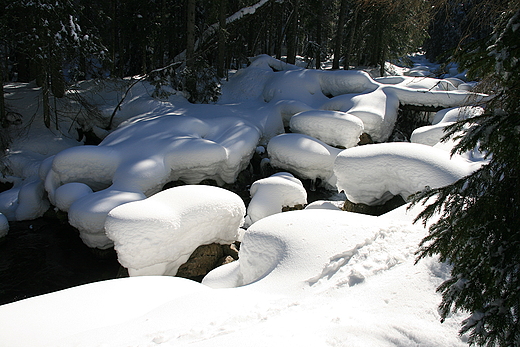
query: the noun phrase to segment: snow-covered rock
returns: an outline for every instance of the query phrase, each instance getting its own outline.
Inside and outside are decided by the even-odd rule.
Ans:
[[[111,210],[106,219],[105,226],[107,236],[114,241],[114,246],[118,255],[119,262],[128,269],[131,276],[144,275],[175,275],[180,265],[187,261],[189,257],[198,246],[213,243],[233,243],[239,236],[239,228],[243,223],[246,210],[243,202],[239,196],[234,193],[218,187],[198,185],[188,185],[168,189],[143,200],[127,203]]]
[[[293,116],[290,120],[290,127],[293,132],[305,134],[320,140],[332,146],[341,146],[345,148],[354,147],[359,141],[359,136],[363,133],[364,125],[363,121],[354,115],[342,112],[319,110],[314,110],[299,113]]]
[[[106,137],[100,145],[75,147],[60,152],[53,159],[52,166],[46,175],[46,188],[52,203],[63,209],[69,209],[69,219],[71,224],[80,230],[81,238],[91,247],[106,248],[112,245],[111,241],[106,237],[103,228],[106,215],[109,211],[120,204],[145,198],[159,192],[167,182],[181,180],[190,184],[195,184],[205,179],[214,179],[220,184],[233,182],[240,171],[248,165],[258,143],[260,135],[256,127],[238,118],[226,117],[204,120],[187,116],[165,115],[160,116],[154,115],[132,119],[117,130]],[[70,189],[70,183],[81,183],[91,188],[94,193],[90,194],[87,188],[76,186]]]
[[[292,207],[296,205],[305,205],[307,202],[307,193],[300,180],[299,180],[289,173],[281,172],[266,178],[255,181],[251,186],[250,193],[252,198],[247,208],[247,215],[245,219],[245,228],[261,219],[274,214],[282,212],[282,207]]]
[[[391,88],[377,88],[376,90],[366,93],[344,94],[336,96],[323,104],[320,108],[327,110],[341,111],[356,116],[363,122],[364,132],[368,133],[374,141],[386,141],[390,135],[396,122],[399,104],[399,100]]]
[[[381,204],[393,196],[400,195],[406,200],[409,196],[427,187],[436,188],[448,185],[469,174],[478,168],[480,164],[469,161],[457,155],[451,156],[449,152],[421,144],[407,143],[386,143],[361,146],[344,150],[337,156],[334,165],[334,172],[337,178],[337,185],[338,191],[344,191],[347,197],[351,202],[369,204],[367,205]]]
[[[329,146],[321,141],[309,136],[301,134],[289,133],[291,134],[283,134],[273,138],[268,144],[267,150],[271,161],[270,164],[275,167],[297,174],[300,178],[315,180],[319,178],[330,185],[334,185],[336,181],[333,170],[333,164],[336,157],[342,150]]]

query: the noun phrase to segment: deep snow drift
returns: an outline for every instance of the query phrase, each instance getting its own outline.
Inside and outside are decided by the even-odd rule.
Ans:
[[[239,261],[218,268],[208,275],[203,284],[172,277],[136,277],[100,282],[28,299],[0,307],[0,321],[4,331],[0,339],[5,345],[28,346],[151,346],[158,344],[168,346],[218,346],[232,344],[252,346],[281,345],[366,347],[371,346],[465,346],[464,339],[457,336],[458,325],[463,317],[455,316],[441,324],[436,307],[441,300],[435,289],[445,278],[450,269],[430,257],[414,265],[416,245],[425,234],[424,227],[411,225],[404,206],[390,216],[373,217],[346,212],[317,209],[279,213],[260,220],[245,233]]]
[[[99,122],[92,130],[106,137],[99,146],[82,146],[81,142],[41,127],[33,127],[25,138],[17,139],[5,160],[12,172],[5,180],[15,184],[12,190],[0,194],[0,211],[10,220],[37,218],[51,205],[68,213],[70,223],[79,229],[81,238],[90,247],[106,248],[115,244],[121,262],[133,274],[173,274],[198,244],[242,240],[239,261],[214,269],[201,284],[175,278],[139,277],[92,284],[0,306],[1,344],[22,346],[173,345],[211,346],[229,344],[262,345],[405,346],[464,346],[464,337],[457,336],[460,315],[440,324],[436,307],[441,300],[434,290],[449,275],[449,268],[429,257],[414,265],[418,242],[427,234],[424,227],[410,224],[418,210],[407,211],[405,206],[378,218],[341,211],[334,202],[318,202],[301,211],[281,212],[281,207],[308,202],[299,178],[319,180],[332,191],[343,191],[352,201],[376,204],[398,193],[405,197],[427,186],[434,187],[448,184],[482,165],[478,150],[463,156],[450,158],[449,151],[454,142],[439,144],[430,138],[412,143],[385,143],[357,146],[361,132],[378,142],[385,142],[392,132],[400,103],[453,108],[434,117],[443,126],[453,120],[454,114],[478,114],[458,109],[470,100],[482,100],[487,96],[470,93],[468,84],[448,76],[442,80],[425,77],[427,70],[409,71],[408,75],[373,79],[366,72],[306,70],[260,55],[225,83],[219,104],[193,106],[177,93],[163,100],[154,99],[148,83],[137,84],[116,114],[117,130],[107,133]],[[219,184],[232,183],[261,145],[267,148],[271,166],[288,171],[255,182],[250,189],[252,199],[247,210],[239,196],[222,188],[188,185],[161,191],[164,185],[177,179],[193,185],[210,178]],[[38,113],[37,104],[25,105],[39,91],[28,86],[6,85],[7,98],[26,118]],[[121,92],[104,93],[102,87],[91,100],[106,118],[113,112]],[[14,97],[18,87],[30,97],[22,102]],[[73,129],[71,118],[58,125],[63,129]],[[78,88],[82,93],[93,85],[91,81]],[[290,127],[295,133],[284,134],[284,127]],[[239,229],[245,217],[247,230]]]

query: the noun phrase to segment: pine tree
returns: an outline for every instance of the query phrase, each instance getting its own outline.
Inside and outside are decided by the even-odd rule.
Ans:
[[[491,38],[477,51],[474,45],[461,62],[472,72],[484,77],[495,96],[486,106],[485,113],[481,116],[456,123],[448,128],[445,138],[454,137],[457,133],[464,132],[452,153],[461,153],[478,146],[486,155],[489,162],[474,173],[447,187],[423,191],[414,198],[415,203],[434,199],[417,218],[425,221],[438,213],[441,218],[430,226],[429,235],[422,241],[418,258],[438,254],[441,260],[452,264],[451,278],[445,281],[437,290],[442,293],[441,314],[443,320],[453,311],[466,311],[471,315],[464,321],[460,333],[469,333],[469,343],[473,345],[500,346],[520,346],[520,117],[520,1],[512,0],[502,8]]]

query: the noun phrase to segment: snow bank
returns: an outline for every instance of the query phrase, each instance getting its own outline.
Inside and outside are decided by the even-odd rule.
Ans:
[[[238,239],[238,228],[244,223],[245,207],[240,197],[234,193],[218,187],[197,185],[189,185],[172,188],[156,194],[144,200],[132,202],[119,206],[111,210],[106,219],[105,226],[107,236],[114,241],[114,246],[118,255],[119,262],[128,269],[131,276],[142,275],[175,275],[180,265],[186,262],[191,254],[198,246],[213,243],[231,243]]]
[[[478,169],[479,164],[471,162],[456,155],[451,158],[450,153],[439,149],[419,144],[407,143],[385,143],[381,144],[366,145],[344,150],[337,156],[334,165],[334,172],[337,178],[337,187],[339,191],[344,191],[348,199],[355,203],[362,203],[370,205],[383,203],[394,195],[400,195],[405,199],[428,186],[434,188],[448,185]]]
[[[332,185],[335,185],[335,177],[333,171],[333,165],[335,158],[342,150],[330,146],[316,139],[306,135],[300,134],[283,134],[273,138],[268,144],[267,150],[269,155],[271,165],[275,167],[295,173],[302,178],[314,180],[319,179]]]
[[[0,320],[3,332],[0,338],[2,345],[23,347],[38,346],[57,346],[59,340],[81,332],[116,324],[137,318],[153,309],[162,305],[171,300],[193,294],[202,295],[207,292],[208,288],[195,282],[180,278],[161,276],[148,276],[150,277],[123,278],[92,283],[27,299],[9,304],[0,306]]]
[[[9,345],[23,346],[95,346],[164,345],[219,346],[233,344],[252,346],[281,345],[329,345],[354,347],[419,345],[435,347],[448,346],[465,346],[464,338],[459,338],[457,332],[462,316],[454,315],[441,324],[436,307],[441,299],[435,289],[448,276],[449,268],[428,257],[414,266],[417,244],[427,231],[419,225],[411,225],[406,220],[400,221],[402,209],[392,213],[392,217],[375,217],[340,211],[315,209],[275,214],[257,222],[245,233],[239,260],[212,271],[204,280],[205,284],[221,289],[215,290],[194,282],[177,278],[147,276],[99,282],[9,304],[0,307],[0,321],[4,329],[1,340]]]
[[[297,113],[290,120],[290,127],[293,132],[306,134],[333,146],[341,146],[345,148],[354,147],[359,141],[359,136],[363,133],[364,125],[363,121],[357,117],[348,113],[331,111],[316,110]]]
[[[247,213],[245,225],[247,227],[261,219],[274,214],[282,212],[282,207],[292,207],[299,204],[304,206],[307,202],[307,193],[300,180],[288,173],[277,173],[267,178],[261,179],[256,181],[251,185],[250,192],[252,198],[247,208]]]

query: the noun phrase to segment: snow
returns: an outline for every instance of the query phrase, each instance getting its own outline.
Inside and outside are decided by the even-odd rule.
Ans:
[[[114,243],[119,261],[129,272],[130,276],[141,275],[175,275],[180,265],[186,262],[195,249],[201,245],[215,243],[231,244],[238,239],[238,231],[244,220],[245,210],[244,203],[238,195],[222,188],[202,185],[187,185],[168,189],[143,200],[127,203],[112,209],[109,213],[105,223],[106,234]]]
[[[268,145],[267,150],[269,154],[270,164],[274,167],[296,173],[302,178],[314,180],[318,178],[331,185],[335,185],[335,178],[333,170],[333,164],[336,157],[342,150],[332,147],[317,139],[306,135],[293,133],[282,134],[271,139]]]
[[[280,345],[392,346],[420,345],[425,346],[465,346],[465,340],[456,334],[462,316],[455,315],[441,324],[436,307],[441,298],[434,290],[447,276],[449,268],[432,258],[424,259],[414,266],[416,245],[426,232],[421,226],[413,225],[394,212],[392,217],[375,217],[340,211],[319,209],[280,213],[267,217],[252,225],[244,236],[239,261],[218,268],[208,275],[202,284],[177,278],[151,276],[99,282],[5,305],[0,307],[0,321],[4,330],[1,340],[8,345],[27,346],[83,346],[174,345],[213,346],[233,343],[251,346]]]
[[[72,116],[62,118],[57,126],[63,133],[45,128],[42,122],[30,125],[27,120],[38,113],[38,89],[31,85],[5,85],[7,102],[22,115],[18,129],[29,128],[26,137],[17,137],[4,161],[11,171],[2,180],[14,183],[13,189],[0,194],[0,237],[7,232],[7,221],[39,218],[51,205],[68,213],[69,220],[89,247],[106,248],[114,245],[120,262],[135,277],[94,283],[0,306],[1,345],[32,346],[224,345],[233,344],[252,346],[279,345],[387,346],[464,346],[467,339],[456,334],[464,315],[454,315],[441,324],[437,308],[441,299],[435,288],[449,276],[449,266],[429,257],[415,264],[415,251],[428,230],[410,222],[418,212],[417,207],[409,211],[404,206],[377,218],[340,210],[343,201],[316,201],[300,211],[281,212],[282,207],[308,202],[300,179],[320,180],[327,188],[343,192],[351,201],[375,204],[399,194],[405,198],[427,186],[434,188],[449,184],[483,165],[476,153],[450,157],[453,142],[435,143],[441,128],[454,120],[456,109],[439,112],[424,143],[384,143],[356,146],[363,131],[377,141],[385,142],[393,130],[399,104],[458,108],[470,100],[485,100],[488,96],[470,93],[455,71],[441,80],[428,77],[433,68],[417,57],[415,69],[404,76],[373,79],[367,72],[306,70],[261,54],[224,84],[218,104],[192,105],[177,92],[162,100],[152,98],[153,86],[143,81],[134,85],[114,115],[115,131],[104,129],[125,90],[120,83],[87,81],[79,84],[74,95],[84,97],[99,109],[100,119],[93,120],[82,113],[79,100],[65,98],[56,102]],[[215,269],[200,283],[169,277],[135,275],[173,275],[198,245],[214,242],[229,243],[241,239],[239,260]],[[221,186],[234,183],[239,173],[247,168],[254,154],[264,157],[260,165],[288,171],[255,181],[250,187],[251,201],[247,208],[239,196],[222,188],[196,184],[209,179]],[[91,121],[91,129],[105,138],[99,146],[88,146],[68,132]],[[162,190],[171,181],[182,181],[188,185]],[[266,2],[262,0],[246,11],[254,11]],[[283,133],[287,126],[297,133]]]
[[[423,144],[444,150],[451,153],[454,147],[458,142],[456,135],[444,142],[441,141],[445,134],[445,128],[450,125],[460,120],[467,119],[481,115],[484,111],[482,107],[476,106],[465,106],[463,107],[449,108],[438,111],[433,118],[432,125],[420,127],[414,130],[411,135],[410,142]],[[468,160],[476,162],[485,160],[485,153],[482,153],[478,147],[470,151],[460,154],[463,157]]]
[[[469,161],[457,155],[451,156],[449,152],[443,150],[420,144],[396,142],[361,146],[342,151],[336,158],[334,165],[334,172],[337,178],[337,185],[338,191],[344,191],[347,197],[351,202],[371,205],[380,204],[396,195],[401,195],[405,200],[411,195],[427,187],[436,188],[448,185],[469,174],[479,168],[481,163]]]
[[[340,112],[319,110],[301,112],[293,116],[290,120],[290,127],[293,132],[306,134],[322,141],[332,146],[341,146],[345,148],[354,147],[359,141],[359,136],[363,133],[364,125],[363,121],[359,118],[351,114]]]
[[[299,180],[289,173],[281,172],[266,178],[255,181],[251,186],[250,193],[252,198],[247,208],[247,213],[245,225],[246,227],[265,217],[282,212],[282,207],[293,207],[299,204],[303,206],[307,204],[307,193],[300,180]]]
[[[364,127],[364,131],[370,135],[374,141],[386,141],[392,132],[397,116],[397,112],[399,105],[399,100],[392,90],[382,87],[368,93],[344,94],[334,97],[322,105],[322,109],[329,110],[342,111],[358,117],[362,122]]]
[[[259,134],[257,128],[242,120],[231,117],[203,120],[191,117],[167,114],[162,116],[144,116],[130,119],[127,123],[106,137],[100,145],[73,147],[59,153],[54,157],[51,170],[46,174],[46,187],[51,202],[60,207],[55,196],[58,189],[62,186],[72,182],[84,183],[97,192],[90,194],[84,194],[87,190],[83,189],[80,194],[66,194],[68,198],[75,197],[75,201],[68,200],[64,207],[68,206],[70,223],[79,229],[82,239],[91,247],[106,248],[112,246],[112,242],[104,235],[104,222],[106,214],[115,207],[123,203],[142,199],[158,192],[167,182],[181,180],[189,184],[196,184],[205,179],[213,179],[220,183],[232,183],[240,171],[246,167],[256,148],[259,138]]]

